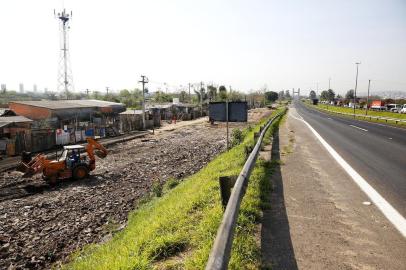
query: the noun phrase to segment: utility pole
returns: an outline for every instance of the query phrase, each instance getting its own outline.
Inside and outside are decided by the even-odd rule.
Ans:
[[[86,89],[86,93],[88,100],[89,98],[89,91],[90,93],[89,89]]]
[[[142,93],[143,97],[142,108],[142,119],[143,129],[145,130],[146,127],[145,120],[146,122],[145,117],[145,84],[149,82],[148,78],[146,76],[142,75],[141,76],[142,80],[138,82],[141,83],[142,83]]]
[[[358,73],[358,68],[360,63],[361,65],[361,62],[357,62],[355,63],[356,65],[356,81],[354,93],[354,97],[353,101],[354,101],[353,108],[354,116],[353,116],[355,119],[355,110],[356,94],[357,89]]]
[[[191,83],[188,83],[189,97],[189,102],[192,103],[191,101],[192,101],[191,97],[191,93],[190,89],[191,87]]]
[[[367,105],[366,110],[366,116],[368,113],[369,100],[370,90],[370,86],[371,80],[369,80],[368,85],[367,101],[366,107]]]
[[[200,92],[199,90],[200,94],[200,109],[201,117],[203,117],[203,82],[201,82],[200,85]]]
[[[106,94],[108,97],[109,93],[109,87],[106,87]]]
[[[328,87],[329,91],[331,88],[330,84],[331,82],[331,78],[329,78],[329,89]]]

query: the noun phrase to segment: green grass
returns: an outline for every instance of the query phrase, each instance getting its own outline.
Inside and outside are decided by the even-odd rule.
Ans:
[[[164,189],[163,195],[143,204],[137,209],[130,213],[127,227],[122,231],[114,235],[113,239],[103,244],[96,244],[90,245],[72,255],[71,263],[64,265],[62,269],[204,269],[223,213],[220,201],[218,178],[222,176],[238,175],[245,161],[245,146],[253,145],[253,133],[259,131],[259,124],[254,128],[247,128],[244,132],[244,141],[239,145],[220,155],[199,172],[181,182]],[[247,191],[242,203],[234,240],[233,249],[229,269],[258,269],[260,265],[260,249],[256,239],[257,224],[261,216],[261,208],[268,206],[263,201],[267,188],[270,193],[269,176],[271,171],[270,164],[262,160],[258,160],[255,168],[252,173]],[[279,124],[278,120],[273,127],[267,132],[268,142],[274,128]]]
[[[379,122],[393,124],[397,125],[406,126],[406,122],[399,122],[388,120],[388,121],[380,119],[379,120],[372,118],[370,120],[369,116],[385,117],[403,120],[406,120],[406,114],[404,114],[382,111],[376,111],[368,110],[368,115],[365,115],[365,110],[357,109],[356,108],[355,113],[363,116],[357,117],[358,120],[362,120],[374,122]],[[307,105],[317,109],[326,109],[333,113],[336,112],[345,113],[349,113],[351,114],[355,111],[351,108],[350,108],[335,106],[323,104],[313,105],[307,104]],[[351,116],[345,116],[348,117],[353,117]]]

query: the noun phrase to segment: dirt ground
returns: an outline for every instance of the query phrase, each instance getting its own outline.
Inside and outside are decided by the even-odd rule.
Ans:
[[[273,140],[271,155],[273,160],[281,160],[275,166],[271,180],[273,188],[272,195],[270,199],[272,208],[264,212],[261,233],[261,243],[263,266],[274,269],[406,269],[406,242],[402,236],[373,204],[363,204],[370,200],[334,160],[305,125],[291,116],[297,116],[294,108],[290,108],[288,117]]]
[[[144,138],[116,144],[109,147],[109,155],[104,159],[96,161],[97,167],[89,179],[82,181],[66,181],[53,186],[46,185],[39,176],[29,180],[21,178],[21,173],[14,171],[0,173],[0,269],[44,269],[66,260],[68,255],[87,244],[105,241],[111,238],[112,234],[124,228],[127,220],[128,212],[135,208],[139,200],[151,192],[151,188],[154,182],[163,183],[171,178],[181,179],[198,171],[217,155],[225,149],[225,124],[210,125],[203,119],[166,125],[155,133]],[[249,123],[231,123],[229,128],[241,128],[270,114],[269,110],[262,109],[249,112]]]

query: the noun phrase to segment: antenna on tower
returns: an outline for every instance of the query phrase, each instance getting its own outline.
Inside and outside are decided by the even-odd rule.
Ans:
[[[59,92],[64,91],[67,100],[69,97],[69,92],[74,90],[73,83],[72,74],[70,64],[69,53],[68,30],[70,30],[69,24],[72,17],[72,12],[66,12],[64,7],[61,12],[56,13],[54,9],[54,16],[59,20],[60,24],[61,45],[60,60],[58,68],[58,84],[57,88]]]

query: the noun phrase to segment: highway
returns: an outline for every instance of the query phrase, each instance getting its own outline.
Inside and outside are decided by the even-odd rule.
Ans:
[[[322,112],[306,107],[302,102],[296,101],[294,104],[298,114],[314,128],[351,166],[403,216],[406,217],[406,129],[399,128],[356,120]],[[343,174],[347,173],[343,170]]]

